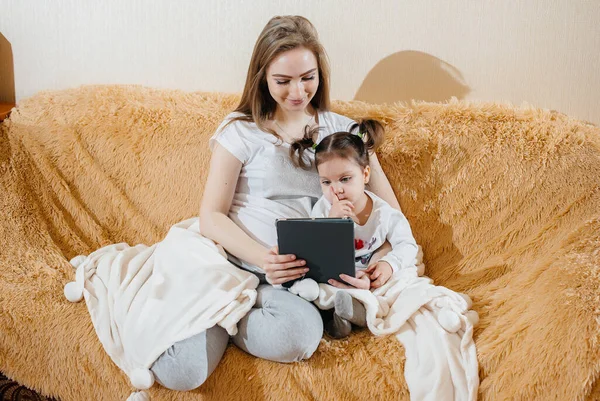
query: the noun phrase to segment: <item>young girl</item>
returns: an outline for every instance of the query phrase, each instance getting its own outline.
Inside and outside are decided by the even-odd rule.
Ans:
[[[326,137],[316,145],[313,140],[315,131],[308,131],[303,139],[294,143],[290,150],[300,166],[307,168],[304,151],[308,149],[314,150],[315,160],[323,194],[312,209],[311,217],[348,217],[354,219],[356,277],[341,275],[340,277],[346,284],[331,279],[330,284],[339,288],[349,288],[353,287],[363,289],[378,288],[387,282],[395,271],[413,265],[418,249],[409,224],[402,212],[391,207],[388,203],[365,188],[370,178],[369,155],[383,142],[384,130],[380,123],[373,120],[366,120],[358,124],[354,124],[348,132],[338,132]],[[332,314],[324,315],[325,330],[334,338],[343,338],[350,334],[352,323],[362,327],[366,326],[364,306],[354,299],[346,291],[337,291],[335,299],[335,307]],[[370,263],[373,254],[387,241],[391,244],[391,250],[377,261]]]

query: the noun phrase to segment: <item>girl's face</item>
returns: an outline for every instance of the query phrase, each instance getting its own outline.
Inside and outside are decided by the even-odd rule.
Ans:
[[[353,160],[339,157],[333,157],[318,165],[318,170],[322,191],[327,200],[331,203],[333,203],[332,199],[333,195],[331,189],[332,187],[339,200],[347,200],[355,204],[364,196],[365,184],[368,183],[370,175],[370,166],[363,168]]]
[[[274,59],[268,67],[266,73],[266,78],[270,94],[282,111],[291,112],[304,111],[316,93],[319,85],[318,65],[315,55],[309,50],[303,47],[299,47],[282,53]]]

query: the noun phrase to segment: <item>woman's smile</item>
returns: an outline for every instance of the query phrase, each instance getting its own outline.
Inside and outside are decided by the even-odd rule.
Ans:
[[[296,106],[302,105],[306,100],[306,98],[302,98],[304,99],[295,100],[297,99],[288,99],[289,102]]]

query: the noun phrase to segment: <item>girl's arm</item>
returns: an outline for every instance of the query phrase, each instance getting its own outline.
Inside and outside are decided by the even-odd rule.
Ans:
[[[400,205],[386,176],[382,169],[376,154],[372,153],[370,156],[371,178],[369,183],[369,187],[371,191],[384,200],[392,207],[395,209],[400,210]],[[376,264],[380,259],[391,251],[392,247],[388,240],[373,254],[373,255],[370,261],[370,266]]]
[[[305,272],[304,268],[296,267],[305,265],[303,260],[296,260],[294,255],[279,255],[275,248],[269,250],[249,236],[228,217],[228,213],[231,206],[242,164],[239,160],[217,142],[212,154],[207,181],[205,186],[200,208],[200,230],[203,236],[210,239],[224,247],[228,252],[241,259],[265,270],[269,283],[278,284],[301,277]]]
[[[374,153],[369,155],[371,172],[371,177],[368,185],[371,191],[384,200],[395,209],[400,210],[400,205],[393,191],[392,187],[383,170],[382,169],[376,154]]]
[[[385,247],[388,242],[390,246],[385,255],[378,260],[371,259],[370,265],[365,271],[370,277],[372,289],[379,288],[387,282],[395,271],[404,268],[409,268],[415,265],[418,247],[414,238],[407,219],[400,211],[390,208],[386,206],[387,212],[384,219],[388,225],[387,241],[380,249]]]
[[[413,237],[409,222],[403,214],[397,210],[390,208],[386,210],[383,220],[387,223],[387,239],[391,245],[391,251],[381,258],[378,262],[386,262],[392,267],[393,271],[414,266],[418,251],[418,247],[416,241]]]

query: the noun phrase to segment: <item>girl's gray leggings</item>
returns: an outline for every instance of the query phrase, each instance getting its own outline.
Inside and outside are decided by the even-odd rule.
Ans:
[[[307,301],[290,293],[285,289],[277,289],[268,284],[258,286],[256,304],[238,324],[238,333],[231,338],[237,346],[248,353],[257,357],[277,362],[293,362],[309,358],[317,348],[323,333],[322,319],[316,307]],[[157,382],[170,389],[184,391],[196,388],[203,384],[217,366],[227,346],[229,337],[226,331],[219,326],[214,326],[206,331],[182,341],[176,343],[161,355],[151,367]]]

